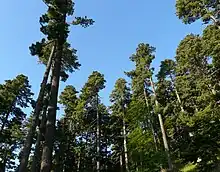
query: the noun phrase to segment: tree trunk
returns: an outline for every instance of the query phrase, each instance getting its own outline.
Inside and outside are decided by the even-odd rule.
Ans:
[[[125,121],[123,118],[123,143],[124,149],[125,163],[126,172],[129,172],[128,162],[128,158],[127,145],[126,132]]]
[[[126,172],[129,172],[128,159],[127,143],[127,135],[126,130],[125,115],[125,108],[123,104],[122,107],[123,113],[122,111],[123,115],[123,143],[124,151],[125,165]]]
[[[156,151],[158,151],[157,143],[157,139],[156,138],[154,129],[152,121],[149,119],[148,121],[150,124],[153,136],[153,138],[155,146]],[[144,92],[145,102],[149,112],[150,113],[149,105],[146,92],[146,90],[144,87]]]
[[[34,154],[31,168],[31,172],[39,172],[40,170],[40,163],[42,152],[40,149],[42,147],[41,142],[42,141],[45,134],[46,123],[47,119],[46,115],[47,113],[48,104],[46,103],[44,103],[44,106],[42,116],[41,122],[39,128],[35,150]]]
[[[220,28],[220,27],[218,19],[217,19],[212,15],[210,15],[211,20],[213,21],[214,25],[218,27],[219,30]]]
[[[163,141],[165,150],[167,154],[167,156],[169,168],[171,170],[173,169],[173,165],[172,164],[170,155],[169,151],[169,147],[168,144],[165,130],[161,114],[158,114],[159,122],[162,134]],[[155,97],[155,101],[156,107],[159,107],[159,102],[158,104],[155,88],[155,86],[152,80],[152,76],[150,79],[151,86]]]
[[[32,163],[31,166],[31,172],[40,172],[40,165],[41,155],[41,151],[40,149],[41,145],[42,135],[40,129],[38,131],[37,142],[36,140],[35,150]]]
[[[4,162],[0,163],[0,172],[5,172],[6,171],[7,157],[7,151],[5,148],[4,153],[2,161]]]
[[[120,168],[121,172],[123,172],[123,158],[121,153],[120,155]]]
[[[41,85],[40,91],[38,96],[34,113],[32,124],[28,132],[27,137],[24,144],[23,148],[21,152],[21,157],[20,161],[19,172],[25,172],[27,171],[27,167],[29,155],[30,153],[33,140],[34,134],[35,133],[37,124],[39,119],[39,115],[41,111],[42,107],[44,94],[47,83],[48,78],[50,71],[54,54],[55,52],[56,46],[55,44],[52,48],[50,56],[48,60],[47,66],[44,75]]]
[[[80,172],[81,162],[81,147],[80,150],[78,157],[79,155],[78,159],[77,164],[77,172]]]
[[[161,129],[163,139],[165,151],[166,151],[168,160],[169,169],[172,170],[173,168],[170,155],[169,150],[169,148],[166,136],[166,132],[165,131],[163,122],[161,114],[158,114],[159,121]]]
[[[96,99],[97,102],[96,106],[97,114],[96,119],[97,117],[97,124],[96,128],[97,126],[96,137],[96,143],[97,145],[96,144],[97,148],[97,161],[96,159],[97,168],[96,166],[97,172],[100,172],[100,118],[98,108],[98,103],[99,105],[98,98],[98,92],[96,96],[97,101]]]
[[[153,137],[155,148],[156,151],[158,151],[157,140],[155,134],[155,132],[152,121],[149,119],[148,121],[151,127],[151,129]]]
[[[171,74],[170,73],[170,78],[173,86],[174,86],[175,93],[179,104],[181,109],[181,112],[184,112],[184,108],[183,108],[181,100],[178,92],[176,87],[175,87],[173,78]]]
[[[51,93],[49,102],[47,119],[45,137],[45,143],[43,148],[41,166],[41,172],[50,172],[52,165],[52,153],[54,140],[55,134],[56,113],[57,109],[57,104],[59,85],[60,80],[61,62],[62,57],[63,45],[64,41],[59,39],[57,47],[57,52],[54,61],[54,67],[52,72],[52,76]]]
[[[175,89],[175,93],[179,104],[181,109],[181,112],[184,112],[184,107],[183,109],[182,103],[180,97],[176,88],[173,89]]]
[[[64,155],[65,147],[64,143],[65,145],[65,142],[66,138],[64,141],[62,137],[65,137],[64,129],[65,125],[65,117],[63,121],[61,124],[62,135],[60,135],[61,138],[60,143],[58,147],[56,162],[57,160],[57,167],[55,167],[55,172],[60,172],[65,171],[64,166],[65,168],[65,161],[66,157]]]

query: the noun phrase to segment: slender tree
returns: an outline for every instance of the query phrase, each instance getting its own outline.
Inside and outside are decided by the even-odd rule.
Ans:
[[[104,84],[105,83],[104,76],[98,72],[96,71],[94,71],[89,77],[87,82],[83,88],[82,91],[83,95],[81,96],[85,98],[87,97],[92,100],[94,101],[89,103],[91,103],[92,106],[92,103],[95,103],[96,111],[96,151],[97,155],[96,160],[96,170],[99,172],[100,170],[100,134],[100,116],[98,107],[99,101],[98,95],[99,91],[105,87]]]
[[[128,73],[126,74],[132,78],[133,88],[134,91],[135,89],[135,94],[139,94],[142,93],[144,99],[143,91],[144,89],[148,89],[150,94],[153,95],[155,104],[154,112],[158,114],[158,117],[163,139],[164,145],[164,147],[167,153],[169,168],[172,169],[172,164],[170,159],[169,150],[168,144],[163,122],[162,117],[159,111],[158,111],[160,107],[158,102],[157,97],[155,85],[152,79],[153,75],[153,69],[151,66],[152,61],[155,57],[153,53],[155,52],[155,48],[150,46],[149,44],[145,44],[141,43],[142,44],[139,44],[135,54],[134,54],[130,57],[131,61],[135,62],[136,69],[130,72],[126,72]],[[138,87],[136,86],[140,83],[142,84]],[[151,88],[152,90],[149,89]]]
[[[175,67],[176,65],[174,61],[169,59],[165,59],[167,60],[162,61],[160,66],[160,70],[157,75],[158,81],[158,83],[166,82],[165,81],[167,77],[171,82],[171,84],[175,92],[175,93],[177,100],[182,112],[184,112],[184,108],[182,104],[182,101],[181,101],[179,93],[176,86],[175,87],[175,82],[174,84],[176,74],[175,73]]]
[[[130,100],[130,91],[128,87],[127,88],[125,79],[121,78],[116,81],[114,91],[113,89],[111,96],[110,94],[110,99],[113,104],[112,107],[113,114],[116,114],[117,116],[122,118],[122,129],[124,154],[125,164],[125,168],[127,172],[129,172],[128,156],[127,143],[127,139],[126,122],[126,109]]]

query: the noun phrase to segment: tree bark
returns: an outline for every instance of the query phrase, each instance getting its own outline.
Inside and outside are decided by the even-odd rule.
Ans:
[[[126,132],[125,120],[123,116],[123,142],[124,150],[125,164],[126,172],[129,172],[128,159],[127,145]]]
[[[56,164],[57,166],[55,170],[55,172],[60,172],[65,171],[65,161],[66,157],[64,156],[65,152],[64,154],[65,148],[65,141],[63,139],[63,138],[60,141],[60,143],[58,147],[56,162],[57,160],[57,164]],[[66,121],[65,123],[65,117],[63,121],[61,124],[62,135],[60,137],[65,137],[64,129],[65,125]],[[68,148],[67,149],[68,151]]]
[[[57,106],[58,92],[60,79],[61,63],[63,47],[64,41],[59,39],[57,47],[57,52],[54,61],[54,67],[52,72],[52,76],[51,93],[49,102],[47,119],[45,137],[45,143],[43,148],[41,166],[41,172],[50,172],[52,165],[52,153],[54,140],[55,134],[55,130],[56,116]]]
[[[21,152],[21,157],[20,161],[19,172],[25,172],[27,171],[27,167],[29,155],[30,153],[33,140],[34,134],[35,133],[37,124],[39,119],[39,115],[41,111],[42,107],[44,94],[46,86],[52,63],[52,61],[55,51],[56,47],[56,43],[52,48],[50,56],[48,60],[47,66],[44,75],[41,85],[40,91],[38,96],[34,113],[32,124],[28,132],[27,137],[25,141],[24,146]]]
[[[170,73],[170,77],[172,84],[173,84],[176,96],[181,109],[181,112],[184,112],[184,109],[182,105],[182,101],[181,100],[178,92],[176,87],[175,87],[173,78],[171,74]]]
[[[97,167],[96,168],[97,172],[100,172],[100,118],[98,108],[98,103],[99,105],[98,98],[98,94],[97,92],[96,99],[97,102],[96,106],[97,116],[96,114],[97,122],[97,127],[96,125],[97,129],[96,134],[97,153],[97,158],[96,163]]]
[[[168,160],[169,169],[172,170],[173,168],[170,155],[169,150],[168,142],[167,141],[166,134],[162,118],[161,114],[158,114],[159,121],[161,129],[163,139],[165,151],[166,151]]]
[[[157,139],[156,138],[154,129],[152,121],[149,119],[148,121],[150,124],[153,136],[153,138],[155,146],[156,151],[158,151],[157,143]],[[145,102],[149,112],[150,113],[149,105],[146,92],[146,90],[144,87],[144,92]]]
[[[123,158],[121,153],[120,155],[120,168],[121,172],[123,172]]]
[[[81,147],[80,150],[78,157],[77,166],[77,172],[80,172],[81,162]]]
[[[124,104],[122,104],[122,108],[123,118],[123,143],[124,151],[125,165],[126,172],[129,172],[128,159],[127,143],[127,135],[126,130],[125,115],[125,109]]]
[[[212,15],[210,15],[210,18],[213,22],[218,28],[219,30],[220,28],[220,27],[218,19],[217,19]]]
[[[184,107],[183,109],[182,103],[180,97],[176,88],[174,86],[176,96],[181,109],[181,112],[184,112]]]
[[[41,142],[42,141],[44,136],[42,136],[46,133],[44,133],[46,126],[47,117],[46,116],[47,112],[48,104],[44,103],[44,106],[42,116],[41,122],[39,128],[35,150],[34,154],[31,168],[31,172],[39,172],[40,170],[40,163],[42,152],[40,149],[42,147]]]
[[[170,155],[169,150],[169,148],[167,140],[166,133],[163,122],[161,114],[159,113],[158,115],[160,127],[161,129],[163,141],[165,150],[167,154],[167,156],[169,168],[171,170],[173,169],[173,165],[172,164]],[[159,107],[159,104],[157,100],[156,92],[154,82],[152,80],[152,76],[150,79],[151,86],[153,91],[153,93],[155,97],[155,101],[156,107]]]

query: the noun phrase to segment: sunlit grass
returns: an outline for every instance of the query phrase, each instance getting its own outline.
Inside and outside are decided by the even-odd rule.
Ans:
[[[196,172],[196,164],[188,164],[179,171],[183,172]]]

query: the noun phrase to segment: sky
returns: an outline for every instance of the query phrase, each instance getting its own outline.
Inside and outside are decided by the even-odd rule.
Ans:
[[[188,34],[192,33],[197,34],[201,33],[204,27],[200,21],[190,25],[185,25],[175,16],[175,0],[158,1],[140,0],[75,0],[75,16],[87,16],[95,21],[94,25],[88,28],[83,28],[79,26],[71,27],[71,31],[68,40],[74,48],[78,50],[77,54],[82,68],[69,76],[68,82],[61,83],[60,92],[64,89],[66,85],[74,85],[79,91],[91,73],[96,70],[104,74],[106,81],[106,88],[100,93],[102,102],[109,106],[109,95],[114,87],[115,81],[121,77],[126,78],[123,71],[128,71],[133,68],[133,64],[129,61],[129,57],[135,52],[136,48],[139,43],[148,43],[156,48],[156,58],[153,63],[154,68],[158,68],[161,61],[167,58],[173,58],[175,55],[175,51],[180,41]],[[0,83],[7,79],[15,78],[19,74],[24,74],[29,77],[29,80],[36,97],[38,93],[45,67],[37,62],[37,57],[30,56],[29,46],[37,41],[41,40],[43,36],[40,32],[39,17],[46,12],[46,7],[41,0],[22,0],[18,1],[14,0],[6,0],[0,8],[0,17],[1,21],[0,34]]]

